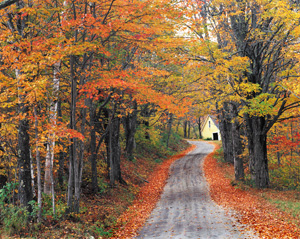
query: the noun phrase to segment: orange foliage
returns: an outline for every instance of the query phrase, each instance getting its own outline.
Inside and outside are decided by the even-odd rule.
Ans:
[[[114,238],[132,238],[137,235],[137,230],[142,227],[148,217],[159,199],[165,185],[166,181],[168,177],[169,168],[172,163],[194,149],[196,145],[193,145],[186,150],[181,153],[176,155],[165,161],[160,165],[159,165],[155,171],[148,180],[149,182],[147,185],[143,186],[133,203],[123,215],[118,219],[117,223],[116,228],[120,228],[115,232]]]
[[[204,164],[204,172],[210,186],[210,192],[212,199],[221,205],[232,209],[236,211],[240,214],[239,220],[241,223],[250,225],[262,238],[300,238],[300,229],[294,224],[290,222],[292,218],[289,214],[281,211],[260,196],[263,192],[267,192],[269,190],[267,189],[260,190],[251,188],[247,191],[235,187],[231,185],[231,180],[225,177],[224,168],[231,167],[231,171],[233,166],[219,165],[214,157],[214,153],[210,153],[206,158]],[[215,149],[219,149],[218,145]]]

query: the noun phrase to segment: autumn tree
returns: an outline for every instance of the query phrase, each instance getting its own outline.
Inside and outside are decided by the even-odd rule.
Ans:
[[[26,4],[22,1],[18,1],[16,5],[17,12],[10,14],[5,23],[7,27],[6,30],[11,32],[10,33],[14,36],[12,40],[14,42],[8,47],[12,47],[13,56],[8,60],[13,60],[17,63],[11,66],[15,73],[11,72],[9,77],[12,76],[17,84],[18,97],[16,107],[18,108],[17,113],[19,115],[18,124],[18,144],[17,157],[18,161],[19,197],[21,205],[27,207],[30,200],[32,200],[33,196],[31,173],[30,142],[29,144],[29,121],[28,117],[29,107],[26,100],[26,88],[23,86],[29,83],[32,78],[27,76],[26,71],[22,62],[24,57],[26,58],[25,47],[18,44],[23,38],[26,42],[26,32],[28,17],[23,15],[23,9]],[[9,4],[3,5],[3,7],[11,5],[13,2]],[[4,55],[2,62],[7,60]]]
[[[42,201],[41,186],[44,182],[44,192],[52,196],[53,213],[55,214],[55,201],[54,188],[56,181],[54,173],[58,171],[59,183],[63,185],[63,172],[68,167],[67,200],[68,212],[79,212],[82,178],[88,164],[92,171],[93,192],[97,193],[97,165],[100,159],[99,151],[104,142],[107,149],[106,159],[108,175],[112,186],[122,181],[120,165],[121,153],[120,135],[121,123],[125,126],[126,140],[126,150],[128,158],[133,159],[134,137],[139,118],[149,125],[150,118],[168,115],[168,131],[171,132],[173,118],[179,111],[181,115],[188,110],[186,100],[172,93],[170,89],[177,83],[174,69],[163,69],[170,64],[179,64],[176,60],[176,47],[184,42],[174,34],[177,21],[182,20],[181,7],[174,8],[173,1],[132,1],[108,0],[106,1],[30,1],[28,5],[21,1],[2,1],[0,8],[9,7],[1,10],[1,63],[0,84],[1,112],[1,143],[8,158],[12,159],[11,164],[19,160],[20,196],[25,198],[22,202],[25,206],[32,198],[33,185],[30,176],[33,168],[38,177],[38,200],[41,213]],[[37,168],[29,162],[35,157]],[[14,123],[18,123],[19,131],[14,127]],[[167,84],[162,83],[169,80]]]
[[[224,102],[234,102],[240,104],[238,116],[243,117],[247,135],[250,161],[249,165],[252,178],[257,187],[269,187],[267,149],[267,134],[276,121],[284,117],[284,113],[299,106],[299,100],[290,93],[297,81],[298,59],[298,52],[295,47],[298,43],[299,27],[298,28],[299,14],[291,6],[289,1],[264,1],[260,2],[254,1],[213,1],[204,3],[207,15],[207,24],[203,26],[203,21],[197,27],[201,26],[196,32],[200,42],[193,56],[204,67],[212,70],[206,71],[206,79],[222,85],[223,89],[216,87],[221,95],[226,96]],[[209,29],[211,38],[205,41],[203,37],[205,29]],[[191,27],[196,27],[196,22]]]

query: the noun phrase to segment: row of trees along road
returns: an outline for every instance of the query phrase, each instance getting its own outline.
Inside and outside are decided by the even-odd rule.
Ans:
[[[299,98],[299,49],[300,29],[299,22],[300,18],[298,1],[280,1],[276,0],[268,1],[249,1],[239,0],[235,1],[217,0],[215,1],[189,1],[189,6],[194,12],[190,18],[190,22],[187,26],[197,43],[191,47],[182,50],[190,55],[191,62],[186,66],[186,72],[189,72],[190,80],[194,86],[206,91],[206,98],[201,98],[194,99],[203,103],[208,101],[215,107],[218,114],[223,142],[224,155],[226,162],[233,162],[235,167],[235,175],[237,180],[245,178],[242,157],[242,138],[246,137],[246,142],[249,158],[249,168],[253,182],[258,188],[269,187],[269,180],[267,150],[267,136],[270,129],[275,123],[289,118],[298,116]]]
[[[182,39],[174,37],[176,26],[183,18],[183,9],[179,6],[175,8],[173,1],[101,0],[86,1],[78,0],[39,0],[21,1],[8,0],[0,3],[1,24],[0,29],[1,46],[0,61],[0,92],[1,106],[0,121],[1,153],[2,161],[8,173],[8,181],[19,181],[18,194],[20,205],[27,207],[36,190],[40,219],[42,204],[42,191],[52,197],[53,211],[55,215],[55,182],[67,186],[67,212],[79,212],[79,206],[83,171],[88,167],[92,170],[91,180],[94,194],[98,192],[97,165],[100,156],[99,149],[105,144],[107,169],[111,186],[117,182],[124,183],[120,167],[120,128],[122,123],[125,130],[126,142],[126,152],[129,159],[133,159],[134,137],[138,123],[149,126],[149,116],[172,115],[186,113],[188,102],[183,98],[168,90],[174,83],[176,73],[171,67],[164,69],[164,65],[179,64],[175,56],[177,47],[182,46]],[[68,177],[68,182],[64,184],[64,177]]]
[[[91,168],[92,191],[97,194],[98,184],[97,179],[100,147],[105,147],[107,172],[112,186],[117,182],[124,183],[120,168],[120,127],[124,128],[126,140],[126,152],[128,159],[133,159],[134,137],[138,123],[146,128],[150,126],[149,117],[155,116],[157,122],[166,119],[169,140],[172,123],[184,114],[188,117],[192,114],[196,114],[200,126],[199,116],[209,113],[211,108],[215,108],[219,115],[225,159],[234,162],[237,179],[243,179],[243,137],[246,136],[250,161],[249,166],[253,181],[258,188],[269,186],[267,150],[267,134],[275,122],[297,116],[296,108],[299,104],[298,92],[299,52],[299,22],[298,3],[291,1],[242,1],[214,0],[210,1],[187,0],[183,1],[165,0],[95,0],[91,1],[67,0],[24,1],[6,0],[0,3],[1,14],[0,35],[1,52],[0,65],[0,96],[1,104],[0,121],[1,157],[8,174],[8,181],[19,181],[18,195],[20,204],[26,207],[36,191],[41,218],[42,191],[52,197],[53,210],[55,214],[55,183],[67,186],[67,212],[79,212],[82,176],[87,167]],[[68,182],[64,184],[64,178],[67,174]],[[143,136],[149,140],[149,132]]]

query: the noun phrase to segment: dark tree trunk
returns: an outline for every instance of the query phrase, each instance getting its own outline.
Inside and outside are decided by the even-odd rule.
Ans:
[[[192,138],[190,137],[191,127],[191,123],[189,120],[187,124],[188,126],[188,139]]]
[[[19,181],[19,194],[20,204],[27,207],[28,206],[28,202],[32,200],[33,199],[33,195],[31,182],[32,182],[31,174],[30,153],[29,136],[28,131],[29,129],[29,125],[28,120],[24,119],[19,121],[18,134],[18,159]],[[28,107],[27,107],[23,105],[20,106],[20,111],[18,112],[25,114],[28,112]]]
[[[149,127],[150,125],[148,120],[145,120],[144,123],[145,127],[146,125],[145,139],[146,139],[150,140],[150,136],[149,131],[148,133]]]
[[[218,115],[219,119],[219,127],[222,139],[222,145],[223,149],[224,157],[225,162],[234,163],[233,149],[232,134],[232,125],[231,120],[228,103],[224,103],[224,105],[221,111],[219,110],[220,111]]]
[[[126,147],[125,149],[127,157],[129,160],[133,160],[134,157],[133,154],[135,147],[135,138],[134,138],[136,130],[137,124],[137,105],[135,101],[134,103],[134,111],[130,114],[129,114],[124,118],[123,123],[125,131],[126,143]]]
[[[97,161],[96,142],[96,124],[95,126],[96,118],[96,113],[95,108],[92,102],[91,100],[90,105],[90,148],[91,154],[90,158],[92,175],[91,174],[92,184],[92,190],[95,195],[98,191],[98,183],[97,176],[98,178],[97,167]]]
[[[167,137],[167,143],[166,145],[168,149],[169,146],[169,142],[172,130],[173,116],[173,115],[171,112],[169,115],[168,122]]]
[[[250,160],[249,165],[252,181],[253,180],[257,188],[264,188],[268,187],[270,183],[269,180],[268,164],[267,153],[267,135],[265,131],[265,121],[264,117],[259,117],[253,116],[249,117],[247,114],[246,118],[247,134],[248,142],[249,156]]]
[[[187,138],[187,121],[184,121],[183,127],[184,131],[184,138]]]
[[[142,120],[142,124],[144,124],[145,128],[145,139],[151,140],[150,139],[149,128],[150,126],[148,118],[151,116],[151,110],[149,108],[149,104],[146,104],[143,109],[142,109],[140,114],[142,114],[140,115],[145,118]]]
[[[120,160],[120,155],[121,155],[119,138],[120,132],[120,119],[118,118],[113,118],[110,123],[109,128],[108,140],[107,151],[107,156],[109,164],[109,173],[110,183],[112,187],[115,183],[117,181],[123,184],[127,183],[122,179],[121,175]]]
[[[68,208],[66,213],[72,212],[79,213],[79,208],[81,189],[83,162],[84,142],[76,137],[71,138],[70,150],[69,173],[68,189],[67,204]],[[71,93],[70,128],[76,131],[78,130],[76,125],[77,121],[76,118],[78,110],[77,106],[78,86],[78,78],[76,74],[76,69],[78,69],[76,63],[76,56],[70,55],[70,64],[71,86]],[[86,108],[81,108],[80,114],[81,116],[81,122],[80,132],[83,136],[85,131],[86,112]],[[80,78],[79,84],[81,85],[85,84],[83,78]],[[86,56],[83,57],[86,58]]]
[[[67,199],[67,207],[68,205],[67,213],[74,212],[75,212],[75,201],[74,197],[75,183],[75,169],[77,160],[77,147],[78,145],[77,138],[73,137],[75,138],[71,138],[70,150],[69,155],[70,153],[69,170],[68,188]],[[75,56],[70,56],[70,64],[71,86],[71,90],[70,123],[70,127],[72,130],[76,130],[76,115],[77,93],[77,80],[75,76]]]
[[[59,161],[58,178],[58,182],[61,188],[62,188],[64,180],[64,170],[65,154],[64,150],[63,150],[59,152]],[[61,105],[61,101],[59,98],[58,102],[58,106],[57,111],[58,121],[62,122],[61,121],[62,115]],[[58,139],[58,144],[62,145],[63,147],[64,148],[65,148],[64,144],[59,140]]]
[[[18,121],[18,162],[19,184],[19,189],[18,194],[21,205],[27,207],[31,212],[31,207],[29,207],[28,202],[32,200],[33,196],[32,186],[31,167],[31,163],[29,137],[29,122],[26,118]],[[26,16],[21,18],[22,9],[25,5],[23,1],[1,1],[0,8],[3,8],[15,3],[19,11],[18,15],[14,16],[18,18],[18,23],[16,26],[19,34],[22,39],[24,36],[24,30],[27,26],[28,17]],[[20,93],[18,97],[19,105],[18,114],[27,116],[29,109],[27,104],[26,106],[25,95],[26,93],[22,87],[18,88]],[[15,69],[16,78],[19,80],[22,74],[22,69]],[[14,31],[13,29],[10,30]]]
[[[201,125],[201,117],[199,117],[197,122],[199,134],[199,138],[202,139],[203,137],[202,138]]]
[[[232,140],[233,146],[234,162],[235,180],[239,181],[243,181],[244,179],[244,170],[242,154],[244,149],[243,146],[242,142],[241,135],[240,125],[237,119],[235,119],[232,125]],[[233,106],[234,110],[233,111],[234,117],[237,116],[237,112],[238,113],[235,106]]]

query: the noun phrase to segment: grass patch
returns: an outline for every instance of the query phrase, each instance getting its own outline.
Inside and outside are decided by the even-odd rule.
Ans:
[[[300,219],[300,202],[290,201],[285,200],[269,199],[270,202],[276,205],[277,208],[281,209],[281,210],[291,214],[294,217],[298,219]]]

